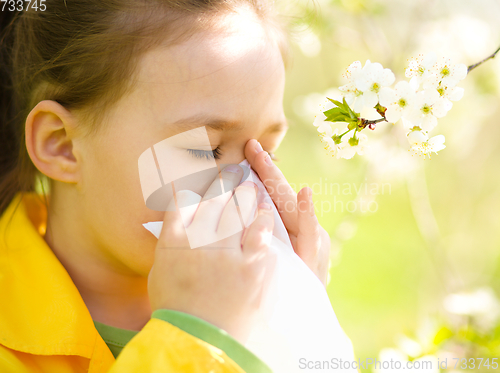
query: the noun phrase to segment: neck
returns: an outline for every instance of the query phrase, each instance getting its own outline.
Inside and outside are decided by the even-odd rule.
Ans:
[[[150,320],[151,312],[147,288],[148,278],[135,273],[116,258],[105,247],[101,247],[84,228],[84,222],[79,218],[77,209],[65,209],[58,206],[61,202],[51,197],[48,211],[47,228],[44,239],[69,274],[88,308],[93,320],[115,327],[139,331]]]

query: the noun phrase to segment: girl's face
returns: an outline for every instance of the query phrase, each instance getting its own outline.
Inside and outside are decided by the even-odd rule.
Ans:
[[[152,145],[177,134],[202,126],[206,128],[212,149],[218,149],[216,163],[240,163],[244,158],[244,146],[249,139],[257,139],[267,151],[273,152],[282,140],[287,128],[282,105],[285,76],[281,53],[275,41],[269,37],[261,23],[251,11],[226,16],[220,29],[199,32],[186,41],[173,46],[160,47],[150,51],[140,60],[135,90],[120,100],[111,110],[108,120],[99,134],[92,138],[76,138],[72,149],[81,165],[78,187],[83,220],[92,235],[92,239],[111,261],[128,273],[147,276],[153,262],[156,238],[141,225],[146,222],[163,220],[164,213],[147,209],[142,194],[138,168],[138,157]],[[195,162],[204,161],[186,149],[179,155]]]

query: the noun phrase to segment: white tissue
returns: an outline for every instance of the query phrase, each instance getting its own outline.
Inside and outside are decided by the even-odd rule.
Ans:
[[[152,222],[144,223],[143,226],[149,231],[150,231],[158,240],[162,229],[163,223],[163,221],[154,221],[156,222]]]
[[[272,206],[275,219],[275,226],[271,242],[270,251],[276,256],[276,265],[254,324],[245,346],[267,364],[276,373],[315,372],[328,372],[339,371],[339,366],[335,367],[335,362],[348,361],[352,367],[354,359],[352,344],[339,324],[323,285],[316,276],[295,253],[284,225],[267,191],[255,172],[251,170],[247,178],[243,181],[249,180],[257,184],[261,198]],[[161,231],[162,222],[150,222],[142,225],[158,238]],[[357,370],[353,368],[341,370],[345,372],[356,372]],[[246,160],[239,165],[250,167]],[[322,368],[317,368],[316,364],[320,360]],[[326,368],[325,361],[329,363]]]

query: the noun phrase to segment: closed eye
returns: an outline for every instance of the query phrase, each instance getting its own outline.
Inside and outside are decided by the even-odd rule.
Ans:
[[[222,153],[219,147],[216,148],[212,150],[189,149],[187,149],[188,153],[189,153],[194,157],[200,159],[208,159],[206,160],[219,159],[222,155]]]

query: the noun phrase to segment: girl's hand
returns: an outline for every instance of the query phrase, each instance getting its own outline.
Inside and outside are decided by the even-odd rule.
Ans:
[[[254,222],[245,230],[210,245],[191,249],[187,237],[216,237],[216,231],[230,228],[235,223],[234,206],[230,203],[231,193],[220,196],[221,181],[217,178],[202,199],[209,203],[200,204],[193,217],[181,217],[179,206],[187,206],[186,199],[192,198],[194,192],[182,191],[176,193],[176,211],[166,211],[163,226],[156,249],[154,263],[148,278],[148,290],[152,310],[161,309],[168,309],[180,311],[199,317],[228,332],[235,338],[243,342],[251,325],[250,321],[260,303],[263,287],[274,263],[268,252],[269,237],[272,233],[274,224],[271,206],[264,204],[259,205],[258,214]],[[250,182],[246,182],[236,188],[235,193],[238,199],[238,205],[242,211],[250,211],[256,200],[256,185]],[[241,167],[233,165],[233,172],[228,172],[227,167],[220,174],[224,186],[231,190],[239,183],[243,174]]]
[[[283,220],[295,252],[317,276],[326,288],[328,272],[330,245],[330,239],[328,234],[320,225],[315,214],[311,189],[307,187],[300,190],[298,194],[295,193],[278,167],[273,163],[268,154],[262,148],[258,141],[252,139],[247,142],[245,149],[245,156],[252,167],[257,173],[265,185]]]

